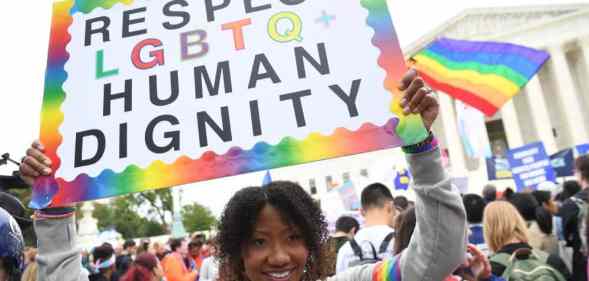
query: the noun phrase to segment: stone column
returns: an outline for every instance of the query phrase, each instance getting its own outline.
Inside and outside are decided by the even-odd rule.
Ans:
[[[579,42],[579,43],[582,49],[583,53],[584,60],[585,64],[585,68],[589,73],[589,36],[588,36],[584,38],[582,38]]]
[[[585,75],[589,75],[589,36],[587,36],[582,39],[581,39],[579,43],[582,49],[585,67],[586,72]],[[589,106],[589,98],[587,98],[585,100],[584,108],[588,108]],[[588,92],[580,93],[581,95],[585,95],[585,97],[589,96],[589,88],[583,90],[588,91]],[[589,86],[589,83],[585,85]],[[589,113],[585,112],[587,114],[589,114]]]
[[[557,152],[557,148],[556,141],[553,134],[553,127],[552,122],[548,113],[548,110],[539,78],[535,75],[529,82],[526,87],[527,97],[531,112],[534,125],[539,138],[544,144],[548,154],[551,155]]]
[[[451,166],[452,175],[456,177],[465,176],[467,171],[466,170],[465,159],[463,147],[458,133],[456,119],[455,109],[453,105],[452,98],[448,95],[444,93],[439,93],[438,95],[440,103],[440,108],[446,141],[448,148]]]
[[[587,131],[587,126],[584,122],[583,113],[584,115],[582,101],[578,96],[567,60],[565,50],[560,46],[552,46],[549,50],[554,68],[555,79],[557,84],[559,98],[564,106],[563,110],[565,115],[571,137],[572,137],[572,145],[586,143],[589,138]]]
[[[525,145],[524,142],[519,123],[519,121],[513,100],[509,100],[502,108],[501,111],[502,119],[508,142],[509,148],[511,149]]]

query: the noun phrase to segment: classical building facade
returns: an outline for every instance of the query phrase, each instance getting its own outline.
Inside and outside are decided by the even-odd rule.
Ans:
[[[467,10],[435,29],[406,48],[404,53],[409,57],[417,53],[438,37],[457,39],[507,42],[544,50],[550,53],[551,58],[537,76],[532,79],[523,91],[501,109],[495,116],[486,119],[487,127],[482,129],[487,133],[490,145],[495,153],[538,141],[543,141],[549,154],[580,144],[589,143],[589,5],[575,5],[532,6],[512,8],[491,8]],[[485,161],[468,159],[465,154],[457,129],[456,123],[455,100],[444,94],[439,94],[442,111],[442,116],[433,129],[441,139],[443,147],[447,149],[453,176],[469,176],[471,189],[476,190],[487,182]],[[505,182],[508,187],[514,184]]]

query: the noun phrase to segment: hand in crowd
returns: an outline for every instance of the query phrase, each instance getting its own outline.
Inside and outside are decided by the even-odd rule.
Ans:
[[[490,263],[488,259],[483,252],[470,243],[467,247],[467,251],[469,255],[463,266],[469,269],[467,272],[472,275],[466,278],[466,280],[471,280],[475,281],[482,280],[486,280],[491,277],[492,272]]]
[[[24,157],[20,166],[20,173],[21,177],[27,184],[32,185],[37,177],[42,176],[47,176],[52,173],[51,164],[51,160],[44,154],[45,150],[44,146],[36,140],[26,152],[26,156]]]
[[[433,89],[427,87],[423,79],[419,77],[417,71],[411,69],[403,76],[401,83],[400,90],[404,92],[404,97],[400,102],[405,114],[415,113],[413,114],[420,114],[423,120],[425,126],[428,131],[431,130],[432,125],[439,113],[439,104],[435,97],[431,94]]]

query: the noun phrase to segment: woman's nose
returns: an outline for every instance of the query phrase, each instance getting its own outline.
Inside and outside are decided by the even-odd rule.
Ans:
[[[281,245],[276,245],[276,246],[272,248],[268,261],[271,266],[278,267],[283,266],[289,263],[290,263],[290,256],[288,251],[285,246]]]

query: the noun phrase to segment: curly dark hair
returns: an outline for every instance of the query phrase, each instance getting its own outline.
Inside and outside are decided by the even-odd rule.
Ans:
[[[327,274],[325,256],[322,250],[328,238],[327,224],[319,207],[307,193],[298,184],[290,182],[274,182],[262,187],[249,187],[241,190],[234,195],[226,206],[220,221],[218,237],[219,249],[218,257],[220,261],[220,279],[226,281],[243,281],[248,279],[243,275],[244,265],[242,258],[242,247],[251,239],[258,216],[262,209],[268,204],[278,210],[285,223],[295,225],[301,230],[309,255],[306,266],[306,270],[302,281],[313,281],[325,278]]]

